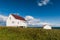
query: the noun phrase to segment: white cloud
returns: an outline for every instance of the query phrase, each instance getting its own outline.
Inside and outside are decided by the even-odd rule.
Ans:
[[[42,25],[46,25],[46,24],[50,25],[50,23],[45,22],[41,22]]]
[[[50,24],[46,22],[41,22],[40,19],[32,17],[33,16],[26,16],[25,19],[27,20],[27,24],[33,26],[41,26],[46,24]]]
[[[27,21],[28,25],[38,25],[40,23],[40,19],[37,19],[31,16],[26,16],[25,18]]]
[[[53,26],[60,26],[60,24],[56,24],[47,22],[42,22],[41,19],[32,17],[33,16],[26,16],[25,19],[27,20],[27,24],[33,26],[39,26],[39,27],[47,24]]]
[[[42,6],[46,5],[51,1],[49,0],[40,0],[42,1],[38,2],[38,6]]]
[[[0,16],[0,26],[5,26],[6,24],[7,16],[1,15]]]
[[[7,20],[7,16],[1,15],[0,16],[0,21],[6,21]]]
[[[31,16],[27,16],[26,15],[25,20],[33,20],[35,18]]]

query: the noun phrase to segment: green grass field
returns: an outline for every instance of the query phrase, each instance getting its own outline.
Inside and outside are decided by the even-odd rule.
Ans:
[[[49,30],[45,30],[40,28],[22,28],[10,27],[0,27],[0,40],[60,40],[60,30],[56,29]]]

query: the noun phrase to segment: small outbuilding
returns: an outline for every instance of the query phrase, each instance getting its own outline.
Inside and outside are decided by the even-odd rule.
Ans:
[[[44,26],[43,24],[43,29],[52,29],[51,25],[45,24]]]

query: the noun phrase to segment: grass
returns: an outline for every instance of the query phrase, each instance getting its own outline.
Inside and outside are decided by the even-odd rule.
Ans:
[[[60,40],[60,30],[58,29],[46,30],[39,28],[22,28],[10,27],[0,27],[0,40]]]

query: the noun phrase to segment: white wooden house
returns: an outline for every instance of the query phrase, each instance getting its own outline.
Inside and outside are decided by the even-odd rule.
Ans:
[[[27,25],[26,20],[23,18],[19,16],[14,14],[10,14],[6,22],[6,26],[9,27],[9,26],[14,27],[25,27],[26,29]]]

